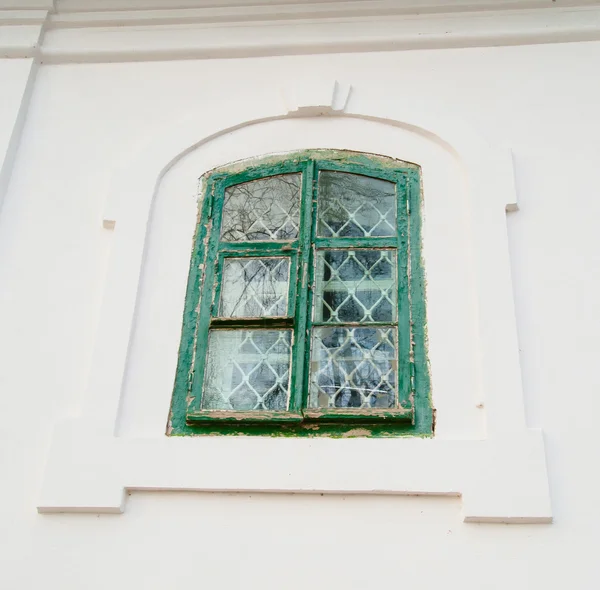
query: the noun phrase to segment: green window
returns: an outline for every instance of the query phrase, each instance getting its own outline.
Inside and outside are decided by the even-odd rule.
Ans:
[[[207,175],[191,261],[178,366],[169,425],[169,434],[375,435],[432,434],[432,415],[425,349],[425,303],[420,248],[420,179],[417,165],[372,155],[316,150],[221,169]]]

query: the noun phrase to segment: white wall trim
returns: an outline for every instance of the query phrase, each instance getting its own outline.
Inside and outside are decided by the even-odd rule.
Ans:
[[[55,4],[55,0],[0,0],[0,11],[22,11],[29,10],[33,11],[38,10],[45,11],[52,10]]]
[[[13,166],[25,121],[35,81],[38,65],[35,60],[29,58],[10,62],[14,65],[19,65],[24,74],[18,86],[14,80],[10,87],[4,89],[4,98],[6,106],[7,115],[12,118],[12,123],[6,133],[0,136],[0,212],[12,173]],[[12,112],[9,108],[9,98],[14,98],[14,104]]]
[[[114,174],[104,216],[104,226],[115,230],[92,366],[81,415],[56,426],[38,511],[43,512],[69,511],[118,512],[124,509],[124,493],[127,489],[229,491],[422,494],[462,495],[465,522],[551,522],[551,513],[542,432],[526,428],[524,413],[505,214],[506,207],[517,207],[510,151],[492,147],[465,124],[407,104],[383,102],[384,88],[353,88],[361,100],[336,102],[344,85],[332,80],[319,81],[305,94],[298,93],[299,86],[284,89],[283,95],[297,97],[291,107],[276,89],[262,87],[248,88],[209,117],[194,112],[167,124],[162,133],[155,130],[120,158],[121,166]],[[128,439],[116,436],[123,383],[136,313],[136,306],[152,204],[163,175],[186,154],[216,137],[245,126],[287,117],[303,108],[311,114],[325,109],[342,117],[361,118],[406,128],[446,148],[459,159],[468,179],[469,212],[472,217],[481,364],[480,368],[487,436],[485,440],[400,439],[354,440],[213,437]],[[190,469],[202,456],[202,469]]]

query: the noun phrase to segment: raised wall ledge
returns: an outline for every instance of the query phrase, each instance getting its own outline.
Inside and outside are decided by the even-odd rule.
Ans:
[[[136,10],[104,11],[82,10],[83,3],[58,4],[56,10],[30,10],[0,9],[0,57],[35,57],[46,63],[71,63],[240,57],[324,53],[529,44],[600,40],[600,2],[551,3],[544,1],[527,2],[443,2],[431,3],[419,13],[416,3],[405,3],[400,9],[392,2],[341,2],[285,3],[266,6],[237,6],[166,9],[152,9],[153,3],[139,1]]]
[[[37,509],[41,513],[85,512],[90,513],[122,513],[126,509],[127,491],[172,491],[331,494],[461,496],[463,522],[547,524],[553,522],[544,459],[544,445],[541,430],[529,430],[518,435],[494,440],[472,441],[456,441],[428,439],[306,439],[253,437],[182,437],[155,439],[98,438],[86,436],[84,424],[73,421],[61,424],[54,436],[43,494]],[[201,456],[201,469],[190,468],[198,463]]]
[[[552,517],[542,432],[527,428],[525,421],[505,217],[505,209],[517,207],[511,151],[493,147],[466,124],[414,106],[382,102],[384,87],[355,88],[352,94],[360,92],[360,109],[346,96],[341,107],[339,89],[351,87],[334,80],[320,80],[304,95],[296,90],[308,81],[282,89],[260,87],[249,89],[243,99],[233,98],[210,118],[191,113],[138,141],[122,154],[120,169],[114,171],[104,215],[104,225],[115,229],[95,347],[81,415],[55,426],[38,512],[123,512],[127,490],[235,492],[436,495],[462,496],[464,522],[549,523]],[[300,108],[310,112],[328,110],[341,117],[359,118],[409,129],[443,146],[458,157],[470,181],[468,194],[474,248],[483,398],[480,402],[485,411],[486,439],[460,440],[399,438],[354,440],[216,437],[167,437],[161,433],[146,439],[121,438],[115,435],[134,321],[150,211],[162,177],[174,164],[197,147],[237,128],[292,116]],[[202,469],[190,469],[202,457]],[[283,96],[296,96],[292,104]]]

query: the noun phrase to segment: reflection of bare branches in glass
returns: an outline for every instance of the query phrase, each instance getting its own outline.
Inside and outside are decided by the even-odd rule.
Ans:
[[[310,395],[310,407],[347,407],[366,408],[370,407],[389,408],[395,405],[396,374],[395,369],[396,348],[393,328],[359,328],[334,327],[313,329]]]
[[[249,241],[293,240],[298,236],[301,174],[285,174],[256,180],[229,187],[225,192],[221,233],[221,240],[230,242]]]
[[[352,237],[391,236],[395,235],[395,211],[396,207],[395,184],[389,181],[348,173],[329,171],[321,171],[319,175],[318,214],[318,235],[326,237]]]
[[[220,308],[220,317],[279,317],[287,315],[287,298],[290,262],[290,258],[276,257],[256,257],[252,258],[232,258],[226,259],[224,266]]]
[[[216,330],[210,332],[206,365],[205,370],[202,404],[202,409],[239,410],[286,410],[288,401],[291,336],[291,330]]]
[[[395,250],[359,249],[361,250],[322,250],[317,253],[317,262],[315,314],[316,320],[335,323],[356,322],[389,322],[395,320],[396,298],[397,288]]]

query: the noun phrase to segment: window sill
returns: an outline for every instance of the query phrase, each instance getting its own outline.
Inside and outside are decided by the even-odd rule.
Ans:
[[[304,418],[308,421],[316,420],[324,422],[328,422],[333,421],[337,422],[342,421],[353,422],[373,423],[386,421],[403,422],[413,422],[413,412],[412,408],[364,410],[348,408],[324,408],[322,409],[308,409],[303,412]]]
[[[397,422],[413,423],[414,414],[412,408],[388,409],[373,409],[365,410],[350,408],[324,408],[322,409],[308,409],[301,412],[251,411],[204,410],[188,413],[186,419],[187,424],[191,426],[200,423],[209,423],[250,424],[257,423],[264,424],[269,423],[276,424],[285,423],[318,422],[327,423],[331,422],[366,423]]]
[[[214,410],[204,410],[187,414],[187,423],[192,425],[196,423],[214,422],[237,423],[298,423],[303,421],[304,417],[301,413],[291,412],[263,411],[250,411],[246,412],[238,411]]]

